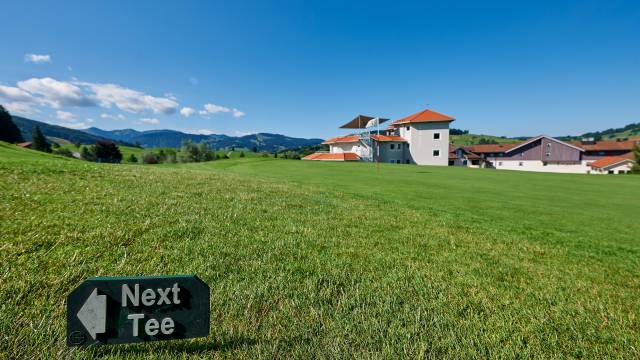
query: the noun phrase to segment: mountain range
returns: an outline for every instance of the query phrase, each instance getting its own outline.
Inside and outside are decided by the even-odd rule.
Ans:
[[[190,140],[196,142],[204,141],[215,148],[242,148],[251,149],[255,147],[260,151],[276,151],[320,144],[324,140],[317,138],[296,138],[278,134],[260,133],[236,137],[220,134],[203,135],[186,133],[174,130],[156,130],[140,131],[132,129],[112,130],[105,130],[94,127],[81,130],[77,130],[49,124],[16,116],[13,116],[14,121],[22,133],[25,140],[30,140],[32,128],[38,125],[45,136],[64,139],[75,143],[92,144],[99,140],[111,140],[120,145],[136,145],[144,147],[164,147],[179,148],[184,140]]]

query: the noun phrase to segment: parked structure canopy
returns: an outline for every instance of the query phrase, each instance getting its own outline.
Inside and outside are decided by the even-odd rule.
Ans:
[[[370,121],[376,119],[376,117],[374,117],[363,115],[359,115],[354,118],[354,119],[343,125],[339,127],[345,129],[364,129]],[[378,124],[380,124],[389,120],[390,119],[382,118],[378,118]]]

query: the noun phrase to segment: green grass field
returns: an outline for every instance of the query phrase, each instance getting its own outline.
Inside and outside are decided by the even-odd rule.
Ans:
[[[495,136],[490,135],[468,134],[463,135],[450,135],[450,142],[455,145],[459,146],[463,146],[479,144],[482,139],[488,140],[492,140],[500,144],[518,143],[522,141],[516,139],[512,139]]]
[[[640,177],[628,175],[612,176],[550,174],[381,164],[312,162],[255,158],[236,159],[195,164],[135,165],[94,164],[0,144],[0,358],[217,358],[425,358],[640,358]],[[160,274],[197,274],[211,286],[211,337],[205,339],[82,349],[65,347],[65,298],[85,277]]]

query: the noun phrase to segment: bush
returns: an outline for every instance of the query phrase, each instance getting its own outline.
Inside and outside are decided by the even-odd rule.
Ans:
[[[122,154],[116,144],[110,141],[105,141],[99,140],[92,147],[91,151],[94,153],[95,161],[103,163],[120,163],[122,159]]]
[[[197,145],[190,140],[185,140],[182,145],[180,153],[180,161],[185,163],[194,162],[210,161],[215,159],[215,153],[205,141],[202,141]]]
[[[81,157],[83,160],[90,161],[95,161],[95,157],[93,153],[87,146],[83,146],[81,152]]]
[[[127,159],[127,162],[132,163],[136,163],[138,162],[138,158],[132,153],[132,155],[131,153]]]
[[[142,154],[142,163],[147,164],[158,164],[159,162],[159,160],[158,155],[152,152],[147,152]]]
[[[240,158],[244,158],[245,156],[245,154],[242,150],[239,155]]]
[[[68,149],[60,147],[56,148],[58,149],[53,150],[53,154],[74,158],[73,153]]]

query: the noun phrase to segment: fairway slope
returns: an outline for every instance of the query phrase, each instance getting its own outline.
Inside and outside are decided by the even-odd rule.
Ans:
[[[0,358],[180,358],[192,356],[198,358],[336,358],[350,356],[361,358],[457,358],[570,357],[574,358],[639,357],[640,344],[640,227],[636,218],[640,185],[639,177],[543,174],[485,170],[363,164],[335,164],[258,158],[157,166],[94,164],[0,144]],[[196,274],[211,286],[211,336],[204,339],[122,346],[66,349],[65,344],[65,297],[88,276]]]

